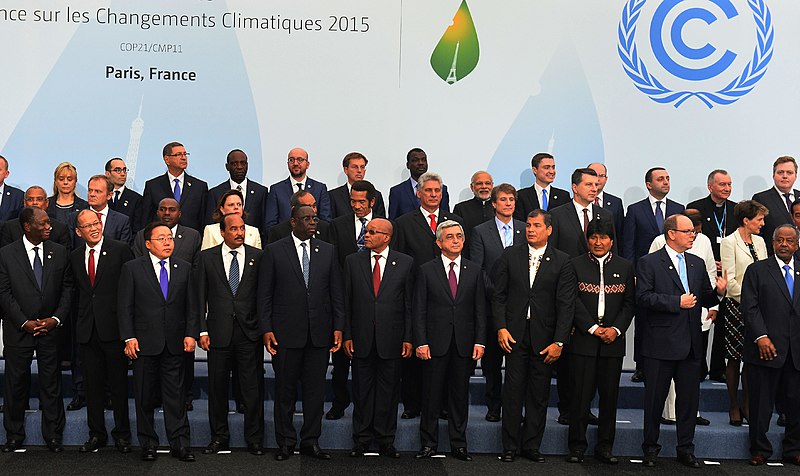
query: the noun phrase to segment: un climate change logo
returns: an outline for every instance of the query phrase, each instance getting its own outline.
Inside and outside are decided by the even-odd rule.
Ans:
[[[726,73],[733,78],[726,86],[712,91],[694,90],[675,90],[666,86],[648,71],[647,67],[640,57],[635,39],[637,27],[642,8],[648,0],[628,0],[623,10],[618,30],[618,51],[625,72],[633,80],[635,87],[655,102],[663,104],[673,104],[677,108],[694,96],[712,109],[715,105],[727,105],[732,104],[751,91],[766,72],[773,53],[774,30],[770,11],[764,0],[746,0],[754,21],[756,45],[751,59],[740,73],[729,71],[738,54],[727,49],[723,54],[716,53],[716,62],[707,65],[709,59],[718,49],[707,43],[699,48],[688,45],[683,37],[684,25],[693,20],[699,20],[709,25],[720,19],[714,12],[701,8],[690,6],[674,16],[669,32],[673,50],[683,57],[682,63],[703,62],[704,66],[693,68],[681,65],[672,58],[665,47],[662,33],[668,16],[683,0],[661,0],[651,19],[649,35],[652,52],[661,67],[676,78],[684,81],[701,83]],[[740,14],[730,0],[706,0],[723,12],[727,21]]]

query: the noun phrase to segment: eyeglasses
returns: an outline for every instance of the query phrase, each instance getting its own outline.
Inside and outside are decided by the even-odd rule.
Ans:
[[[780,244],[784,244],[793,245],[797,243],[797,240],[792,238],[782,238],[778,237],[780,238],[775,238],[772,243]]]
[[[316,216],[302,216],[304,217],[300,217],[297,219],[306,223],[311,222],[317,223],[321,220]]]
[[[299,164],[304,162],[308,159],[301,157],[296,157],[298,158],[293,157],[289,157],[287,160],[288,163],[297,163]]]
[[[597,174],[597,177],[600,178],[607,178],[607,175],[605,174]]]
[[[381,231],[372,229],[368,229],[364,232],[369,235],[381,234],[385,235],[390,236],[390,234],[386,232]]]
[[[123,168],[117,167],[110,169],[111,172],[119,174],[120,173],[126,173],[128,172],[128,168],[126,167],[121,167]]]
[[[191,153],[187,152],[179,152],[181,153],[169,154],[166,156],[173,157],[189,157]]]
[[[148,241],[156,241],[162,244],[175,241],[173,236],[167,236],[165,237],[152,238]]]
[[[45,202],[47,199],[47,197],[26,197],[25,200],[27,202],[31,202],[36,203]]]
[[[79,228],[83,230],[86,230],[94,228],[99,228],[103,225],[102,224],[98,219],[98,221],[87,224],[82,225],[78,225],[78,229]]]
[[[672,229],[672,231],[688,234],[695,236],[697,235],[697,232],[693,230],[689,229],[683,229],[685,230],[677,229]]]

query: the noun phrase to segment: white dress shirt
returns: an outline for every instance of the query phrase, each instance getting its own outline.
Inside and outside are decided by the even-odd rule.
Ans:
[[[295,193],[299,191],[297,184],[302,184],[302,190],[306,190],[308,177],[306,176],[305,176],[302,181],[297,181],[290,177],[290,181],[292,185],[292,193]]]
[[[160,283],[161,264],[160,263],[161,260],[151,253],[149,253],[150,258],[153,266],[156,277],[156,280]],[[170,276],[170,258],[165,258],[165,263],[164,267],[167,271],[167,275],[168,281]]]
[[[386,268],[387,264],[388,257],[389,251],[388,245],[382,252],[376,253],[373,249],[370,253],[370,265],[372,270],[374,271],[375,263],[375,256],[381,256],[379,269],[381,280],[383,279],[384,272]]]
[[[354,215],[354,220],[355,238],[357,241],[360,234],[362,227],[361,218]],[[366,220],[364,227],[371,221],[373,217],[373,213],[371,212],[364,217]]]
[[[311,256],[312,252],[310,244],[310,239],[303,241],[301,240],[292,233],[291,234],[294,244],[298,258],[298,262],[302,271],[303,253],[303,248],[300,244],[305,243],[306,245],[306,250],[310,264]]]
[[[663,199],[658,199],[649,194],[648,195],[648,199],[650,203],[651,209],[655,217],[655,212],[657,203],[655,202],[661,201],[661,212],[665,219],[667,218],[666,211],[666,206],[667,200],[666,195]]]
[[[23,234],[22,241],[24,246],[32,269],[35,256],[33,248],[36,247],[38,248],[38,253],[43,266],[45,257],[44,256],[43,243],[37,244],[39,245],[34,245],[28,241],[26,236]],[[57,326],[61,326],[61,321],[57,316],[52,316],[57,322]],[[19,328],[21,329],[23,328],[25,323]]]
[[[175,185],[175,179],[178,179],[179,181],[181,191],[181,195],[183,194],[185,181],[185,172],[183,172],[178,176],[174,176],[168,172],[167,173],[170,183],[170,189],[174,191]]]
[[[589,223],[584,223],[584,215],[583,210],[586,209],[587,211],[588,220],[591,221],[592,219],[592,204],[586,205],[588,206],[583,206],[573,199],[572,203],[574,207],[582,230],[584,230]]]
[[[90,252],[90,250],[94,250],[94,272],[96,273],[99,262],[100,256],[100,252],[102,247],[103,241],[103,237],[101,234],[100,240],[94,247],[90,247],[87,242],[86,246],[84,264],[88,274],[88,267]]]
[[[243,244],[236,248],[230,248],[224,241],[221,246],[221,251],[225,274],[227,279],[230,280],[230,268],[233,258],[231,251],[237,251],[236,258],[238,263],[239,273],[239,279],[240,281],[243,274],[245,263],[245,249]]]
[[[241,186],[241,190],[243,203],[242,202],[243,208],[247,197],[247,185],[248,181],[246,176],[242,183],[238,183],[229,178],[229,184],[232,190],[237,190]]]

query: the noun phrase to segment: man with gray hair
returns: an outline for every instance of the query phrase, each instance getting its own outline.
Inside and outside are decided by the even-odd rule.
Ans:
[[[412,271],[412,275],[416,276],[421,265],[438,257],[442,253],[437,245],[434,234],[438,224],[450,220],[461,223],[461,218],[440,208],[442,197],[442,178],[436,173],[425,173],[419,177],[417,185],[417,196],[420,201],[420,207],[407,213],[396,220],[395,230],[395,242],[393,246],[397,251],[411,256],[414,260]],[[401,390],[404,411],[400,418],[409,419],[419,416],[421,408],[421,394],[420,361],[413,357],[404,362]]]

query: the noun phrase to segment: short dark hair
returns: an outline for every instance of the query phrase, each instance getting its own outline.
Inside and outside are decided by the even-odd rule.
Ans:
[[[114,160],[124,160],[119,157],[113,157],[107,161],[104,168],[106,172],[110,172],[112,169],[112,165],[111,165]]]
[[[168,156],[171,154],[174,147],[183,147],[183,144],[182,144],[178,142],[174,141],[167,144],[163,147],[163,156]]]
[[[230,189],[223,193],[223,194],[217,202],[216,207],[212,215],[212,221],[221,221],[223,215],[220,209],[226,201],[230,196],[238,196],[244,205],[244,201],[242,192],[236,189]],[[247,217],[247,213],[242,209],[242,218],[244,221]]]
[[[527,218],[535,218],[541,216],[543,217],[544,223],[546,227],[552,227],[552,216],[549,212],[542,209],[535,209],[528,213]]]
[[[531,160],[531,167],[536,168],[538,168],[540,163],[543,159],[549,158],[550,159],[555,159],[552,155],[548,153],[541,152],[534,155]]]
[[[663,167],[653,167],[648,170],[645,175],[645,182],[647,183],[652,181],[652,176],[653,172],[661,170],[667,170]]]
[[[744,219],[752,220],[760,213],[764,214],[765,216],[769,214],[767,207],[754,200],[742,200],[734,206],[734,217],[738,227],[744,226]],[[795,204],[800,204],[800,200],[795,200],[792,206],[793,208]]]
[[[424,150],[418,147],[416,147],[409,150],[406,157],[407,158],[407,162],[410,161],[411,157],[412,154],[421,152],[427,156],[427,155]]]
[[[300,204],[299,200],[304,196],[311,193],[306,190],[300,190],[291,195],[289,203],[290,203],[290,207],[294,208]]]
[[[589,221],[587,225],[587,229],[586,234],[587,238],[595,234],[600,235],[604,235],[609,236],[613,241],[615,238],[615,231],[613,223],[609,220],[600,218],[596,218]]]
[[[30,207],[30,206],[22,209],[19,215],[19,224],[24,227],[24,225],[32,223],[35,210],[36,207]]]
[[[244,220],[244,218],[239,215],[238,215],[234,213],[228,213],[223,215],[219,221],[220,230],[225,232],[226,228],[226,218],[232,216],[239,216]]]
[[[374,186],[371,182],[364,180],[360,180],[354,182],[351,187],[351,191],[366,192],[368,202],[370,202],[376,198],[376,190]]]
[[[518,196],[517,191],[515,187],[507,183],[503,183],[496,186],[492,188],[490,199],[492,203],[495,203],[498,197],[499,193],[504,193],[513,195],[516,202]]]
[[[576,185],[581,184],[583,175],[588,175],[596,177],[599,175],[593,169],[586,167],[588,168],[580,168],[576,169],[572,174],[571,179],[571,184]]]
[[[342,163],[342,165],[344,168],[348,167],[351,160],[356,159],[362,159],[365,161],[365,165],[368,164],[368,160],[364,155],[359,152],[350,152],[344,156]]]
[[[155,228],[161,227],[165,227],[170,228],[167,224],[162,221],[154,221],[147,224],[144,229],[143,234],[146,241],[150,241],[152,237],[152,233]]]

